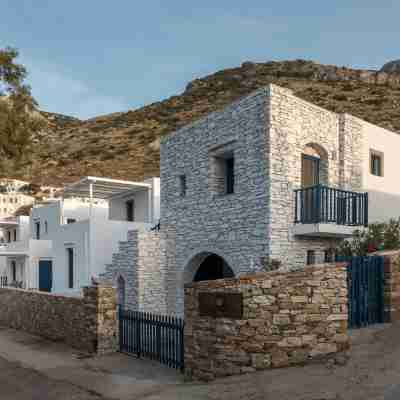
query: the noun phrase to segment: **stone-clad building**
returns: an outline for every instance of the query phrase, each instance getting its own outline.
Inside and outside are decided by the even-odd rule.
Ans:
[[[150,254],[152,276],[157,277],[150,290],[145,291],[144,275],[137,272],[135,276],[143,276],[134,284],[143,291],[132,306],[150,311],[154,292],[158,308],[170,312],[183,313],[183,284],[195,281],[233,276],[264,269],[279,268],[289,270],[299,269],[308,264],[330,261],[338,242],[370,222],[399,216],[400,185],[396,178],[396,147],[400,149],[400,136],[349,115],[333,113],[294,96],[290,90],[270,85],[162,139],[160,153],[161,203],[161,230],[157,239],[158,247],[145,242],[135,245],[143,255],[141,263],[126,259],[118,262],[135,271],[145,270],[146,254]],[[157,248],[160,262],[154,265]],[[144,249],[149,245],[150,253]],[[160,268],[156,275],[155,268]]]

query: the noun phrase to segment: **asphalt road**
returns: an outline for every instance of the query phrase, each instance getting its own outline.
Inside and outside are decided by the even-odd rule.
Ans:
[[[22,367],[21,365],[0,358],[0,399],[3,400],[99,400],[104,398],[94,393],[88,392],[69,383],[52,379],[32,369]]]

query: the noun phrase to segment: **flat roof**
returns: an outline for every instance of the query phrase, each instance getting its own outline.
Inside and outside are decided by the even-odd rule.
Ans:
[[[13,251],[1,250],[0,248],[0,257],[5,256],[13,257],[22,256],[28,256],[28,253],[23,251]]]
[[[0,219],[0,228],[6,228],[15,227],[19,225],[19,223],[16,218],[8,218],[10,217],[6,218]]]
[[[65,186],[62,192],[65,197],[79,197],[90,198],[90,187],[92,184],[92,197],[99,199],[108,199],[116,195],[122,194],[125,192],[131,192],[143,190],[147,190],[151,188],[151,184],[140,182],[136,182],[97,177],[87,176],[74,183]]]

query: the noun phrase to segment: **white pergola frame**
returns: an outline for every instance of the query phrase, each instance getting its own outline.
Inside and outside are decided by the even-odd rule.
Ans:
[[[92,212],[93,199],[99,199],[108,200],[115,196],[121,196],[125,193],[129,193],[137,191],[147,190],[151,190],[152,186],[148,183],[128,181],[99,177],[87,176],[74,183],[65,186],[62,192],[62,198],[69,197],[89,198],[90,202],[90,216]]]

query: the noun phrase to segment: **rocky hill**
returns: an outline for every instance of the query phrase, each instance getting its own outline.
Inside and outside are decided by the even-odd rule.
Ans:
[[[257,63],[245,62],[239,67],[220,71],[206,77],[190,82],[183,93],[133,111],[110,114],[83,121],[56,114],[42,113],[49,121],[49,128],[35,139],[34,161],[29,171],[17,171],[17,176],[38,183],[58,185],[71,181],[83,175],[93,175],[135,180],[159,174],[159,138],[213,111],[220,109],[231,102],[271,82],[292,89],[298,96],[335,112],[347,112],[381,126],[400,132],[400,73],[388,71],[359,70],[329,65],[322,65],[310,61],[297,60],[293,61]]]
[[[391,73],[400,73],[400,60],[395,60],[384,64],[380,71],[382,72]]]

